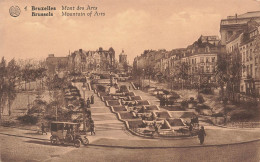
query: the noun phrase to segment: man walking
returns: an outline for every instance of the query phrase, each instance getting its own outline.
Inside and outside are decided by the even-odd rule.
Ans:
[[[90,128],[91,135],[95,135],[95,130],[94,121],[92,120],[91,119]]]
[[[204,128],[204,126],[201,126],[201,128],[198,133],[198,137],[200,141],[200,144],[203,144],[204,143],[204,139],[206,135]]]
[[[87,108],[90,108],[90,100],[91,99],[87,98]]]
[[[91,95],[91,104],[94,104],[94,97],[95,96]]]

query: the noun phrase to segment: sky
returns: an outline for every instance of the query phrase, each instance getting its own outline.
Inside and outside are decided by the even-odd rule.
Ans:
[[[50,54],[55,54],[55,56],[67,56],[69,53],[79,49],[90,50],[95,50],[99,48],[108,49],[112,46],[115,50],[117,59],[123,49],[128,56],[129,62],[132,63],[133,59],[147,49],[152,49],[156,50],[161,49],[171,50],[177,48],[184,48],[191,44],[198,39],[200,35],[219,35],[220,20],[232,15],[238,14],[242,14],[246,12],[260,10],[260,0],[0,0],[0,57],[4,56],[8,60],[13,58],[20,59],[25,59],[29,58],[38,59],[44,59]],[[61,10],[62,6],[89,6],[87,5],[98,7],[98,11],[106,14],[102,17],[69,17],[61,16]],[[53,17],[32,17],[31,6],[42,7],[48,6],[57,7]],[[22,9],[19,17],[11,17],[8,9],[12,6],[18,6]],[[75,10],[70,12],[81,12]],[[27,5],[27,11],[24,9]]]

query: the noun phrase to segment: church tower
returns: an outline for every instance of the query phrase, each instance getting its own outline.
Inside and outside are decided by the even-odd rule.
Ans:
[[[127,63],[127,56],[124,52],[124,50],[122,50],[121,54],[119,56],[119,63],[122,64]]]

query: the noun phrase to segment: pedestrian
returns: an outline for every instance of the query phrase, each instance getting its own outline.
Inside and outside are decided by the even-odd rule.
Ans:
[[[91,104],[94,104],[94,95],[91,95]]]
[[[204,126],[201,126],[201,128],[198,133],[198,137],[200,141],[200,144],[203,144],[204,143],[204,139],[206,135],[204,128]]]
[[[90,108],[90,100],[88,96],[87,103],[87,108]]]
[[[190,123],[189,127],[190,135],[192,135],[193,125]]]
[[[45,127],[43,122],[41,126],[42,132],[42,136],[44,132],[45,133],[46,133],[47,136],[47,132],[45,131]]]
[[[95,135],[95,129],[94,122],[93,119],[90,125],[90,129],[91,135]]]

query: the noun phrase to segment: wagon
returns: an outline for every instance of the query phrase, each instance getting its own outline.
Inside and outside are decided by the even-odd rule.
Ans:
[[[72,144],[77,148],[81,146],[81,144],[85,145],[89,144],[89,141],[86,135],[81,135],[79,131],[79,127],[80,125],[79,123],[65,122],[52,122],[51,125],[51,135],[50,140],[53,145],[68,144]]]

